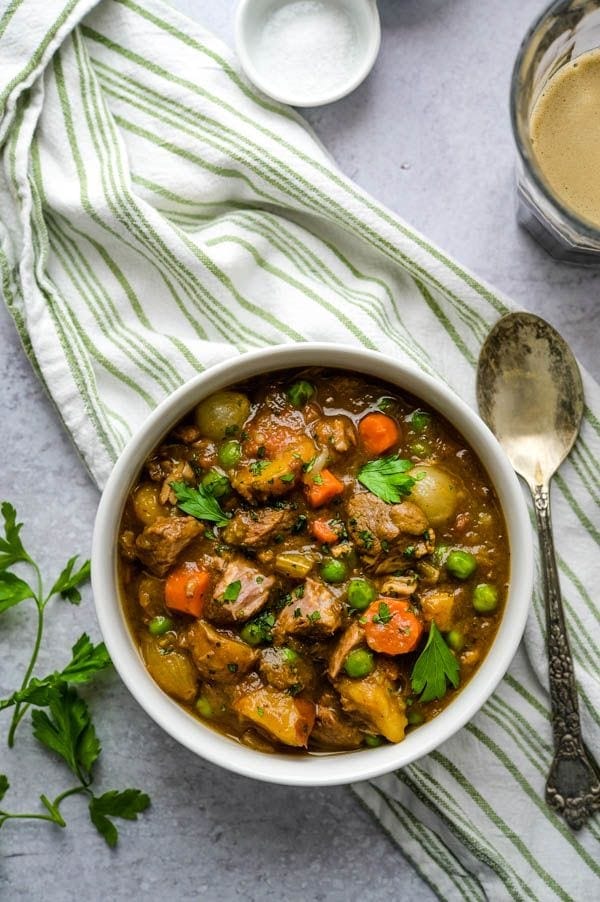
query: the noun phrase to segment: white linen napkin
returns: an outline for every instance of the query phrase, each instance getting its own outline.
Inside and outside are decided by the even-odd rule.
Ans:
[[[200,370],[244,350],[283,342],[325,339],[363,345],[408,360],[441,379],[474,406],[474,367],[481,343],[493,321],[512,306],[348,180],[335,167],[296,114],[258,94],[245,80],[228,50],[204,30],[156,0],[105,0],[92,10],[93,0],[13,0],[0,16],[0,262],[3,294],[29,355],[95,480],[101,487],[123,445],[161,398]],[[353,788],[442,899],[580,899],[597,897],[600,880],[600,823],[597,819],[576,835],[546,805],[542,794],[551,756],[542,598],[536,590],[524,644],[496,693],[466,728],[431,755],[397,773]],[[600,391],[584,374],[587,408],[580,440],[556,483],[553,497],[561,576],[580,690],[585,735],[591,748],[600,748],[599,559]]]

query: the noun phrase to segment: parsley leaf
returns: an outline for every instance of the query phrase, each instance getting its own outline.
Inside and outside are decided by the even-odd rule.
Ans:
[[[62,598],[73,604],[78,604],[81,600],[81,595],[77,587],[88,580],[90,576],[90,560],[86,561],[79,569],[73,572],[78,556],[74,556],[69,560],[50,591],[50,595],[60,594]]]
[[[411,685],[414,692],[421,697],[421,702],[426,702],[444,697],[449,682],[456,689],[460,682],[460,669],[457,661],[444,640],[435,623],[432,620],[426,646],[414,665],[411,676]]]
[[[282,482],[286,483],[290,483],[294,481],[295,479],[295,475],[292,471],[287,473],[283,474],[279,477]]]
[[[0,801],[3,799],[10,785],[8,779],[5,774],[0,774]]]
[[[223,600],[226,602],[235,602],[240,594],[241,588],[241,580],[235,580],[227,586],[223,594]]]
[[[25,581],[13,574],[7,571],[0,571],[0,614],[12,607],[27,599],[36,597],[34,591]]]
[[[380,602],[379,604],[377,613],[372,617],[372,622],[375,623],[384,625],[390,622],[393,616],[388,604],[384,602]]]
[[[415,477],[409,475],[407,471],[411,470],[414,465],[412,461],[401,459],[396,455],[371,460],[362,467],[358,474],[358,480],[370,491],[388,503],[396,503],[409,495],[416,481],[421,478],[419,474]]]
[[[0,511],[4,519],[4,538],[0,537],[0,569],[4,569],[19,561],[29,561],[29,556],[25,550],[20,538],[20,533],[23,523],[16,523],[16,509],[8,502],[3,502],[0,507]]]
[[[118,830],[109,818],[118,817],[129,820],[137,820],[138,814],[146,810],[150,804],[149,796],[137,789],[130,788],[122,791],[112,790],[105,793],[101,796],[91,798],[89,805],[89,812],[91,821],[110,847],[114,847],[118,840]]]
[[[172,482],[171,487],[177,498],[179,508],[197,519],[212,521],[218,526],[223,526],[227,524],[229,519],[214,496],[207,487],[201,485],[196,488],[189,486],[183,482]]]
[[[263,471],[270,466],[270,462],[265,460],[257,460],[249,465],[249,470],[251,474],[256,476],[260,476]]]
[[[33,733],[40,743],[63,758],[71,770],[84,784],[89,784],[91,777],[91,770],[101,750],[86,704],[75,691],[63,684],[53,694],[49,701],[49,715],[46,711],[37,709],[32,712]]]
[[[72,658],[63,670],[54,672],[42,678],[32,678],[24,688],[15,692],[7,698],[0,701],[0,711],[18,703],[26,703],[41,707],[48,706],[55,690],[63,683],[83,684],[87,682],[97,673],[111,664],[110,658],[103,641],[95,647],[85,632],[72,648]]]

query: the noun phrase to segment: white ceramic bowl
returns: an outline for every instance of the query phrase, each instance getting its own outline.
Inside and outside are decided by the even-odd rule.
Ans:
[[[445,386],[413,368],[378,353],[326,343],[320,344],[292,344],[251,352],[209,369],[174,392],[158,406],[123,452],[113,470],[102,497],[95,524],[92,557],[92,579],[96,609],[102,633],[116,669],[131,692],[148,714],[177,741],[207,760],[238,773],[266,781],[294,785],[331,785],[363,780],[397,769],[432,751],[464,725],[486,701],[506,671],[522,638],[532,590],[533,566],[531,530],[523,495],[514,472],[499,444],[477,415]],[[148,673],[130,633],[120,601],[117,574],[117,534],[126,497],[147,456],[169,430],[201,399],[224,387],[259,374],[286,368],[323,365],[346,369],[383,379],[416,396],[444,415],[460,431],[483,463],[496,489],[507,524],[511,556],[510,587],[503,619],[488,655],[469,683],[439,716],[408,734],[403,743],[341,753],[299,756],[258,752],[225,737],[196,719],[161,690]]]
[[[295,86],[285,85],[285,73],[279,78],[271,73],[261,57],[261,49],[266,24],[272,12],[296,0],[239,0],[235,18],[235,40],[236,50],[244,71],[253,83],[263,92],[278,101],[298,107],[320,106],[337,100],[353,91],[368,75],[374,64],[379,51],[381,39],[381,29],[376,0],[331,0],[333,9],[337,6],[343,9],[354,26],[356,49],[354,56],[346,61],[346,70],[334,86],[317,87],[299,84]],[[311,68],[320,63],[316,59]],[[285,59],[279,63],[285,67]]]

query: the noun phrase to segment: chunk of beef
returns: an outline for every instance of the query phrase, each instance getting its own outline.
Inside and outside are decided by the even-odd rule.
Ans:
[[[229,683],[236,682],[241,674],[248,672],[256,662],[259,655],[248,644],[224,631],[218,630],[203,620],[198,620],[188,628],[183,638],[183,645],[190,650],[194,662],[203,679],[216,682]]]
[[[323,416],[316,421],[312,427],[316,438],[320,444],[339,454],[345,453],[357,444],[357,435],[355,426],[349,418],[345,416]]]
[[[362,745],[363,734],[357,725],[352,722],[342,711],[337,694],[330,688],[326,688],[318,699],[315,724],[311,736],[311,742],[325,748],[348,749],[358,748]]]
[[[136,540],[136,554],[140,561],[154,574],[160,577],[164,576],[177,559],[180,554],[192,540],[204,532],[204,526],[191,516],[157,518],[153,524],[145,528]]]
[[[237,557],[228,562],[214,587],[213,596],[206,606],[205,614],[208,619],[219,624],[228,624],[246,621],[259,612],[266,604],[275,581],[272,576],[268,576],[244,558]],[[226,597],[228,589],[231,597]]]
[[[317,638],[331,635],[341,626],[342,618],[342,607],[341,603],[330,589],[322,583],[312,578],[307,578],[304,584],[304,591],[300,598],[293,596],[292,603],[287,605],[279,614],[274,629],[274,635],[277,642],[284,642],[286,636],[295,635],[299,636],[308,635]]]
[[[348,530],[359,551],[374,559],[378,557],[386,545],[391,545],[403,535],[422,535],[428,527],[427,518],[416,504],[406,501],[391,505],[369,492],[356,492],[347,502]]]
[[[172,482],[191,481],[194,477],[194,473],[190,465],[187,461],[178,461],[172,468],[169,474],[164,480],[160,490],[159,498],[160,504],[165,505],[169,503],[176,506],[177,498],[171,486]]]
[[[415,593],[417,589],[418,582],[416,576],[391,576],[384,580],[380,587],[380,593],[385,596],[402,597],[409,597]]]
[[[259,672],[266,682],[278,689],[285,690],[290,690],[295,693],[312,688],[316,681],[315,669],[310,659],[287,647],[266,647],[260,653]]]
[[[294,511],[287,509],[274,509],[266,508],[255,511],[238,511],[230,521],[223,531],[223,538],[229,545],[252,547],[263,547],[273,540],[276,535],[282,534],[293,526],[298,516]]]
[[[281,691],[271,686],[263,686],[243,692],[233,704],[234,710],[276,741],[292,747],[306,747],[315,721],[315,705],[306,699],[294,697],[287,692]]]
[[[355,620],[351,624],[344,632],[339,639],[331,654],[329,661],[328,670],[329,675],[333,680],[338,676],[349,653],[356,648],[365,643],[364,630],[361,624]]]
[[[377,734],[381,734],[391,742],[400,742],[404,737],[407,720],[405,713],[405,701],[383,667],[376,666],[372,673],[361,679],[354,679],[347,677],[340,678],[335,685],[340,695],[342,707],[346,712],[359,718],[369,730]]]

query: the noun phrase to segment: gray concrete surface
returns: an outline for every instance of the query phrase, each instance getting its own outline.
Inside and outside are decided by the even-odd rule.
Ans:
[[[101,789],[138,785],[153,795],[153,807],[139,824],[124,826],[119,851],[110,853],[91,829],[83,803],[76,798],[65,803],[68,830],[27,822],[7,824],[0,835],[0,899],[29,901],[96,900],[291,900],[429,900],[431,891],[345,789],[296,790],[259,784],[206,765],[165,737],[133,701],[114,675],[108,675],[89,696],[104,749],[98,780]],[[515,226],[513,206],[513,149],[507,113],[507,93],[512,62],[524,29],[544,4],[539,0],[380,0],[383,29],[382,51],[372,75],[353,95],[331,106],[306,112],[308,120],[346,173],[473,270],[560,328],[591,373],[600,376],[598,357],[600,272],[557,265]],[[26,523],[25,536],[48,573],[57,573],[66,557],[78,551],[87,556],[98,497],[27,362],[6,311],[0,308],[0,497],[12,499]],[[25,723],[13,753],[0,744],[0,769],[9,773],[14,785],[7,800],[14,809],[35,806],[39,792],[56,793],[66,785],[63,769],[38,751]],[[40,670],[62,661],[67,646],[84,628],[99,636],[88,591],[80,608],[56,605],[51,614]],[[29,614],[25,605],[3,616],[0,638],[0,695],[13,685],[24,665],[32,635]],[[233,3],[210,0],[178,0],[175,4],[231,42]],[[0,739],[4,742],[6,717],[0,721]]]

